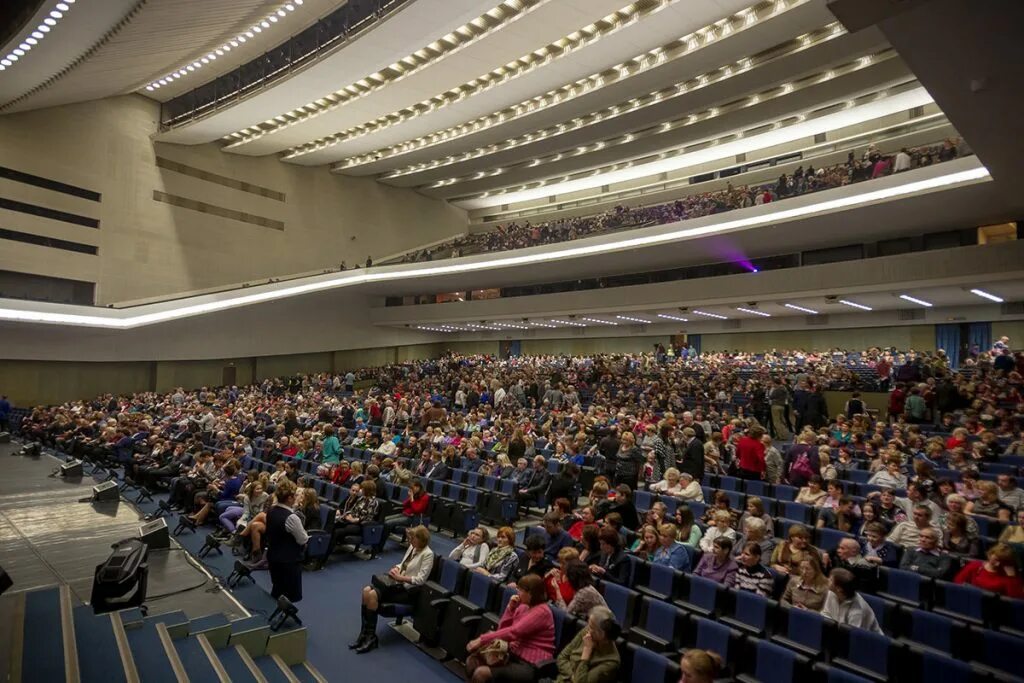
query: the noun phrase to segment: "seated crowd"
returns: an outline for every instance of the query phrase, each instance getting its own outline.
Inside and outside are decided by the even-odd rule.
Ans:
[[[871,144],[859,159],[852,150],[845,163],[829,167],[815,168],[813,164],[801,165],[790,174],[783,173],[777,181],[753,186],[746,185],[735,187],[730,183],[725,189],[697,194],[659,205],[630,207],[620,205],[602,214],[561,219],[534,224],[528,221],[521,224],[514,222],[485,232],[470,234],[447,243],[405,255],[401,262],[429,261],[438,258],[458,257],[476,253],[524,248],[566,241],[615,231],[675,222],[773,202],[792,197],[838,187],[951,160],[969,153],[962,140],[949,139],[938,145],[898,150],[887,155]]]
[[[259,563],[265,550],[266,510],[283,479],[299,483],[295,506],[308,529],[320,529],[332,548],[378,520],[409,544],[401,561],[361,591],[362,629],[351,647],[360,654],[377,648],[376,625],[381,605],[414,604],[437,565],[424,522],[434,508],[427,487],[473,473],[475,480],[508,481],[520,515],[541,510],[541,527],[528,529],[520,546],[512,526],[472,528],[446,558],[464,572],[515,588],[495,628],[466,640],[465,661],[468,680],[534,680],[541,663],[558,656],[548,675],[560,681],[621,681],[621,634],[646,643],[610,596],[614,586],[643,589],[639,572],[663,567],[690,581],[705,580],[731,592],[755,594],[855,629],[881,633],[887,626],[873,599],[892,591],[894,570],[981,589],[1006,599],[1024,599],[1020,570],[1024,544],[1024,493],[1016,484],[1024,453],[1024,404],[1020,354],[1011,370],[995,364],[1003,349],[980,355],[971,375],[946,368],[941,355],[898,354],[873,350],[860,355],[888,370],[883,380],[895,381],[886,416],[872,416],[856,392],[835,415],[814,406],[814,398],[844,367],[819,354],[722,355],[703,364],[655,355],[494,358],[451,355],[373,370],[374,386],[354,393],[345,377],[325,374],[262,382],[251,386],[104,397],[36,409],[20,417],[20,434],[97,462],[119,464],[138,486],[168,489],[170,505],[183,510],[192,525],[214,522],[229,543],[243,548]],[[678,665],[693,680],[712,681],[730,664],[714,653],[690,648]],[[585,625],[569,643],[557,643],[552,608]],[[324,514],[317,479],[345,488],[347,496]],[[389,486],[408,487],[401,506],[382,518],[382,491]],[[251,466],[257,461],[273,462],[272,471]]]

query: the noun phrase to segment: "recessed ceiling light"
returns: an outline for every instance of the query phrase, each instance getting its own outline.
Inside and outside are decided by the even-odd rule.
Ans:
[[[688,322],[687,318],[682,317],[669,314],[658,314],[658,317],[666,319],[671,320],[682,322]]]
[[[909,302],[917,304],[926,307],[931,307],[934,305],[931,303],[918,298],[908,295],[904,294],[900,294],[898,297]]]
[[[771,314],[758,310],[741,307],[736,307],[736,310],[739,311],[750,314],[763,317],[771,317]]]
[[[814,315],[818,314],[818,311],[790,303],[786,303],[784,306],[791,309],[796,310],[810,314]]]
[[[1000,297],[980,289],[975,288],[970,290],[970,292],[978,296],[992,301],[998,303],[1003,303],[1004,299]]]
[[[699,310],[693,310],[692,312],[695,314],[708,317],[725,320],[729,317],[715,313],[707,312]]]

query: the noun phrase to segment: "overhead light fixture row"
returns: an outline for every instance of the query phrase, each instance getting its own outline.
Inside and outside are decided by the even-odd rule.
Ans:
[[[197,58],[192,62],[182,65],[168,74],[146,85],[145,90],[151,92],[170,84],[199,70],[249,40],[253,39],[265,29],[270,29],[273,25],[303,4],[305,0],[291,0],[280,6],[250,27],[204,55]]]
[[[14,48],[5,56],[0,59],[0,73],[10,68],[44,40],[59,23],[72,8],[76,0],[64,0],[54,4],[43,20],[18,46]]]

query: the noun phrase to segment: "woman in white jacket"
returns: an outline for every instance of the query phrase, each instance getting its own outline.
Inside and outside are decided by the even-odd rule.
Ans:
[[[466,539],[451,551],[449,558],[458,562],[468,569],[472,570],[484,565],[490,552],[488,544],[489,535],[486,529],[479,527],[469,532]]]

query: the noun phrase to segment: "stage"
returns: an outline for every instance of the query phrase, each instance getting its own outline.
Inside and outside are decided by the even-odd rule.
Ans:
[[[144,513],[126,501],[103,503],[78,502],[90,496],[96,483],[90,476],[67,480],[49,476],[62,462],[49,455],[30,457],[17,455],[21,444],[0,444],[0,465],[4,474],[0,479],[0,564],[14,582],[11,593],[57,584],[68,584],[76,603],[89,602],[95,567],[111,555],[111,544],[126,538],[137,537]],[[191,619],[220,611],[233,620],[250,615],[230,594],[220,590],[209,574],[190,558],[173,536],[170,549],[150,550],[147,606],[151,615],[180,610]]]

